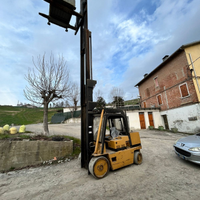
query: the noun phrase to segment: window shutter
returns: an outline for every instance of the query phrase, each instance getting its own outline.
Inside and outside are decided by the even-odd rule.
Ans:
[[[163,104],[162,103],[161,95],[158,95],[157,97],[159,105]]]
[[[182,97],[185,97],[189,95],[186,84],[180,86],[181,92]]]
[[[147,97],[150,97],[150,91],[148,87],[146,90],[146,93]]]

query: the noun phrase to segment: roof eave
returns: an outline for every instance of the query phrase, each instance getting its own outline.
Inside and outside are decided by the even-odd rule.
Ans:
[[[152,71],[139,82],[135,85],[135,87],[139,86],[143,81],[144,83],[144,81],[158,70],[160,69],[167,63],[171,60],[173,59],[173,57],[185,49],[181,47],[178,49],[164,61]]]

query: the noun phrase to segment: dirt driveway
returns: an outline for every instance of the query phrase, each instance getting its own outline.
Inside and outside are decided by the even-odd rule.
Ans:
[[[105,178],[98,180],[94,179],[91,175],[88,175],[85,169],[80,168],[80,160],[76,159],[65,163],[52,166],[26,169],[20,171],[12,172],[5,174],[0,174],[0,199],[8,200],[15,199],[25,200],[32,199],[48,200],[53,199],[61,200],[72,199],[77,200],[81,199],[94,200],[102,200],[106,199],[113,200],[119,199],[136,200],[179,200],[195,200],[199,199],[200,166],[182,160],[175,155],[172,147],[175,140],[184,136],[180,134],[174,134],[166,132],[152,131],[145,130],[140,132],[143,147],[142,151],[144,160],[141,166],[132,165],[116,171],[111,171]]]
[[[80,127],[80,123],[69,123],[65,124],[49,124],[48,126],[50,135],[66,135],[75,137],[80,139],[81,137]],[[40,124],[36,124],[26,125],[26,130],[29,131],[33,132],[37,135],[42,134],[43,132],[43,125],[41,122]],[[18,130],[20,126],[17,126]]]

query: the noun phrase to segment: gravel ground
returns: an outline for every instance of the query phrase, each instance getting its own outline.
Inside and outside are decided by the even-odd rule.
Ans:
[[[4,200],[21,199],[19,200],[40,199],[54,199],[58,200],[67,199],[72,199],[77,200],[82,199],[93,200],[110,199],[145,200],[179,200],[195,200],[199,199],[199,194],[200,166],[185,161],[176,156],[173,150],[173,144],[175,140],[186,135],[165,132],[144,130],[139,130],[143,147],[142,151],[143,157],[143,162],[140,166],[132,165],[115,171],[111,171],[105,178],[98,180],[87,174],[87,170],[81,168],[79,159],[72,160],[61,164],[35,168],[25,169],[18,171],[10,172],[6,174],[0,174],[0,199]],[[72,129],[71,133],[76,129],[76,134],[79,129],[78,137],[80,137],[80,125],[51,125],[52,128],[67,130],[66,133],[70,132],[70,126]]]

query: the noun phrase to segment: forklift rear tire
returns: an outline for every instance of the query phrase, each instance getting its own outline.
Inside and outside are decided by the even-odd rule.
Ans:
[[[138,165],[140,165],[142,163],[143,157],[142,159],[142,155],[139,151],[135,151],[134,154],[134,163]]]
[[[89,170],[92,175],[96,178],[99,179],[104,177],[108,174],[110,167],[110,165],[108,159],[105,157],[102,156],[98,157],[94,157],[90,160],[89,165]]]

